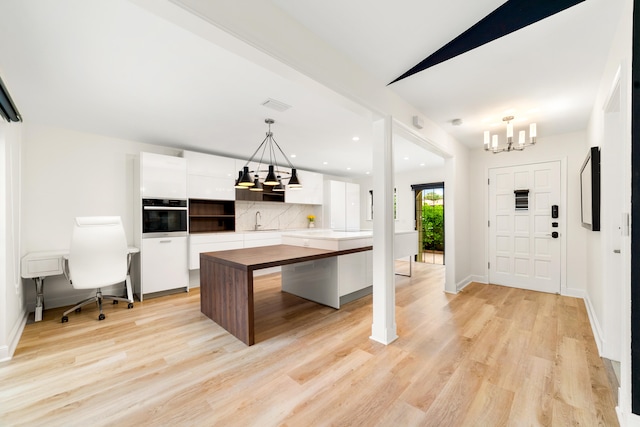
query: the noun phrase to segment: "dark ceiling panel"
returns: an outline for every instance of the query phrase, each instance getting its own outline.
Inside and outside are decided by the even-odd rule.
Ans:
[[[504,36],[569,8],[586,0],[509,0],[498,8],[447,44],[390,83],[391,84],[445,61]]]

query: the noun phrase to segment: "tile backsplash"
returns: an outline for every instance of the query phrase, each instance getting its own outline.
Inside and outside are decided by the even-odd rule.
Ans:
[[[256,219],[256,212],[260,212],[257,222],[261,225],[260,229],[275,229],[279,230],[308,228],[308,224],[307,215],[315,215],[315,221],[316,227],[321,228],[322,222],[322,206],[297,204],[289,204],[273,202],[235,201],[236,231],[246,231],[255,229]]]

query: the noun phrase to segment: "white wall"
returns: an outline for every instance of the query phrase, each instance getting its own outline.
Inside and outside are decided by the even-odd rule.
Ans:
[[[0,361],[11,357],[20,337],[26,321],[26,311],[24,294],[20,276],[19,262],[20,258],[20,177],[21,163],[20,159],[21,149],[21,124],[10,124],[0,121],[0,163],[2,167],[0,175],[0,243],[0,306]]]
[[[579,171],[587,152],[585,146],[587,138],[585,131],[547,137],[539,136],[537,144],[522,151],[497,154],[488,153],[479,148],[470,154],[469,195],[469,232],[466,241],[469,246],[470,262],[472,274],[477,280],[486,281],[488,256],[487,252],[488,188],[487,181],[489,168],[510,166],[540,162],[567,159],[567,205],[559,208],[567,210],[567,224],[561,226],[561,232],[566,232],[567,242],[567,262],[566,283],[562,284],[563,292],[582,297],[586,289],[585,283],[587,279],[585,270],[587,230],[581,227],[580,210],[580,194]]]
[[[630,17],[625,17],[619,28],[604,71],[593,108],[588,128],[588,139],[584,147],[599,146],[601,149],[601,181],[602,185],[601,208],[601,232],[589,233],[587,244],[587,267],[588,277],[587,288],[588,298],[593,308],[593,319],[596,329],[596,339],[602,356],[615,360],[620,360],[621,353],[622,307],[622,278],[620,274],[622,257],[626,256],[626,264],[629,265],[630,254],[614,254],[612,249],[622,249],[620,231],[622,212],[630,212],[630,123],[628,118],[630,109],[630,86],[629,82],[631,70]],[[618,112],[606,112],[608,103]],[[618,80],[621,89],[615,91],[614,84]],[[615,92],[620,94],[613,99],[609,98]]]
[[[444,166],[436,168],[427,168],[400,173],[395,174],[395,186],[397,194],[397,218],[395,224],[396,231],[406,231],[415,229],[415,212],[414,193],[410,185],[445,181],[445,171]],[[368,199],[368,193],[373,187],[372,177],[368,176],[358,180],[361,191],[361,229],[373,229],[373,221],[367,219]],[[445,198],[446,196],[446,184],[445,186]]]
[[[22,255],[28,252],[69,248],[73,217],[89,215],[121,215],[129,244],[133,244],[133,210],[134,196],[133,181],[134,161],[141,151],[172,155],[178,154],[179,150],[108,137],[37,125],[26,125],[23,134],[22,211]],[[46,278],[44,289],[46,306],[50,308],[71,304],[89,294],[74,290],[62,275]],[[25,280],[26,299],[29,311],[33,310],[35,303],[35,289],[30,280]]]
[[[472,272],[470,257],[473,252],[469,244],[469,238],[472,229],[471,220],[475,215],[476,209],[470,201],[474,190],[469,184],[472,180],[472,171],[473,161],[468,150],[457,147],[452,158],[445,158],[445,179],[447,196],[445,200],[445,250],[451,254],[451,247],[455,249],[454,254],[455,258],[445,255],[445,262],[447,266],[446,277],[446,292],[457,292],[469,283],[475,279]]]
[[[602,159],[603,213],[600,233],[589,233],[587,243],[588,249],[585,265],[589,279],[587,287],[587,299],[592,306],[591,319],[602,356],[612,358],[619,356],[621,364],[620,389],[618,403],[618,412],[622,425],[640,425],[640,417],[631,414],[631,389],[630,318],[631,314],[630,299],[630,238],[621,237],[616,229],[620,220],[619,211],[630,212],[631,174],[630,170],[631,136],[631,81],[633,0],[624,0],[625,7],[601,79],[588,127],[588,137],[584,147],[600,146]],[[621,95],[619,115],[611,123],[604,111],[618,73]],[[611,254],[615,243],[622,251],[617,259]],[[611,162],[609,156],[618,152],[620,160]],[[620,269],[620,275],[611,277],[612,269]],[[613,123],[620,128],[612,132],[609,126]],[[610,206],[621,202],[622,206]]]

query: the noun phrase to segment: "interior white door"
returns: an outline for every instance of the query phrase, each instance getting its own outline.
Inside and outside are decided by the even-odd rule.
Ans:
[[[560,161],[499,168],[489,170],[489,283],[553,293],[560,293],[561,265],[561,243],[560,234],[565,227],[561,222],[561,215],[557,218],[552,218],[552,205],[562,209],[561,202]],[[516,190],[520,190],[521,203],[516,207]],[[529,190],[524,199],[523,190]]]

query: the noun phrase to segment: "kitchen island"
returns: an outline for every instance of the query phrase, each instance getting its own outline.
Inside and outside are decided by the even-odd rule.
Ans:
[[[319,261],[298,265],[287,266],[282,268],[282,289],[287,292],[335,308],[372,293],[373,273],[373,256],[371,251],[350,254],[338,257],[336,263],[330,264]],[[373,245],[373,234],[372,230],[348,231],[324,230],[312,230],[282,232],[282,243],[296,246],[336,250],[342,250],[365,247]],[[418,253],[418,232],[413,230],[395,232],[394,241],[394,259],[409,257],[409,274],[403,273],[395,273],[407,276],[411,276],[411,265],[413,256]],[[306,283],[318,283],[318,286],[307,286]],[[329,280],[322,279],[329,276],[333,278]]]
[[[235,336],[246,344],[251,345],[255,344],[253,286],[253,272],[258,269],[327,260],[325,267],[337,262],[337,257],[362,252],[371,252],[372,246],[338,250],[323,249],[285,245],[270,246],[201,253],[200,258],[200,280],[201,312]],[[335,276],[324,275],[325,284],[335,280]]]

